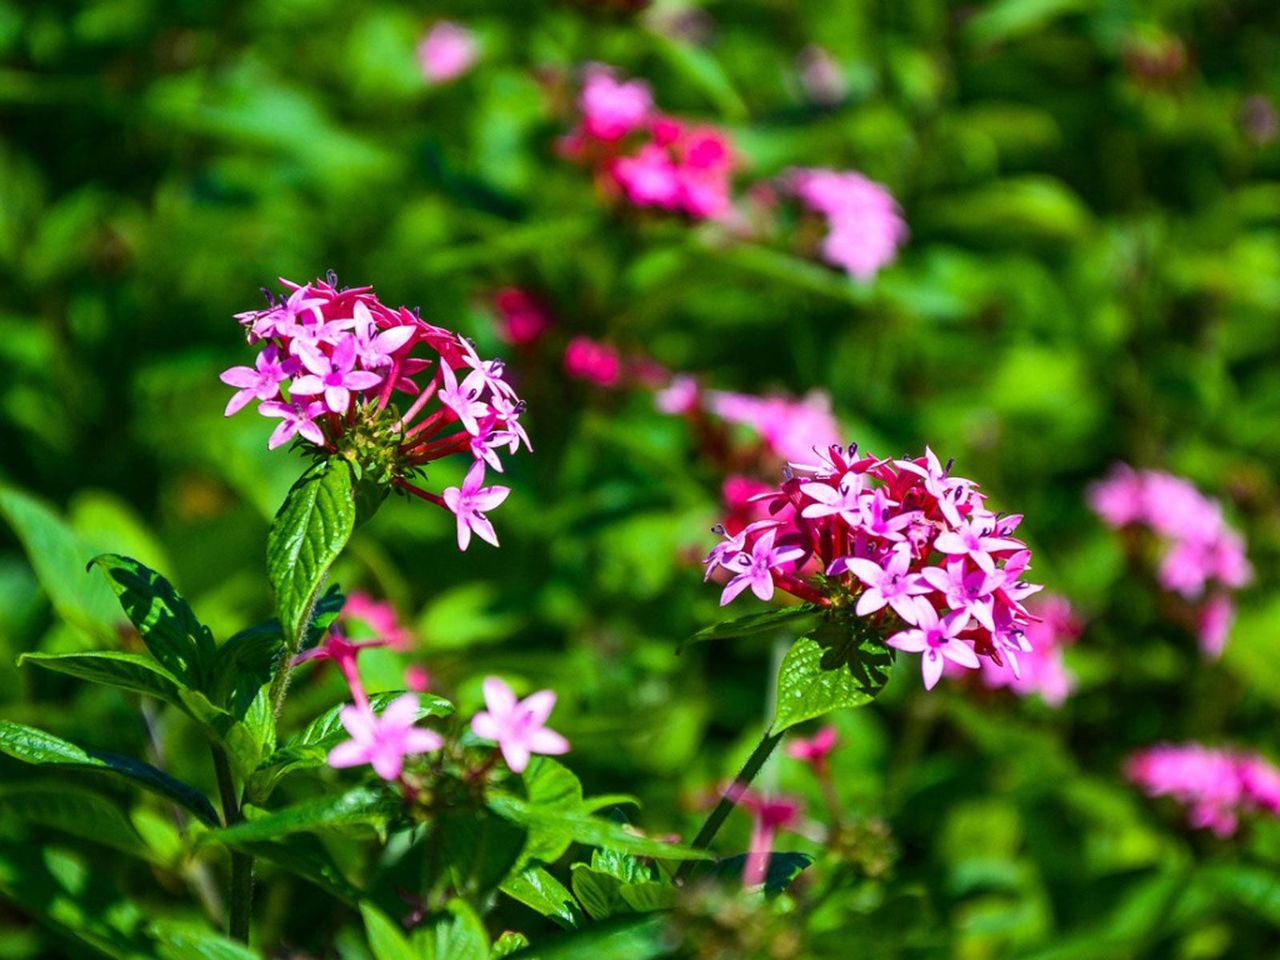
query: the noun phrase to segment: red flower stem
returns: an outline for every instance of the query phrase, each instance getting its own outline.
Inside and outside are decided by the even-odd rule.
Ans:
[[[413,427],[406,434],[406,439],[414,438],[425,431],[430,431],[423,440],[433,436],[446,426],[448,422],[453,422],[447,418],[452,417],[457,418],[448,408],[441,408]]]
[[[412,462],[423,463],[467,449],[470,443],[470,434],[462,433],[435,442],[422,444],[411,449],[404,455]]]
[[[399,477],[392,481],[393,485],[402,490],[419,498],[442,507],[445,507],[443,499],[437,495],[421,489]]]
[[[830,606],[829,600],[802,580],[793,576],[775,571],[771,572],[775,584],[783,590],[801,599],[824,606]]]
[[[439,386],[438,373],[424,388],[400,420],[402,426],[407,427],[437,391]]]

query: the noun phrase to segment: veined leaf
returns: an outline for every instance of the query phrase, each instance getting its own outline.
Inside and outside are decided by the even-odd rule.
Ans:
[[[733,639],[774,632],[784,626],[795,631],[792,636],[807,632],[809,624],[816,621],[824,610],[818,604],[803,603],[798,605],[784,607],[747,615],[715,624],[698,631],[690,638],[689,643],[714,640]]]
[[[460,898],[453,898],[446,906],[448,916],[436,920],[434,924],[415,932],[412,942],[421,960],[488,960],[490,946],[487,932],[482,922],[468,903]]]
[[[585,911],[593,920],[600,921],[620,912],[625,912],[625,904],[619,892],[622,882],[612,875],[593,869],[585,863],[574,863],[571,869],[571,884],[574,895]]]
[[[365,787],[359,787],[338,796],[303,802],[261,815],[229,827],[209,832],[199,839],[198,844],[218,842],[229,846],[246,843],[276,840],[294,833],[344,828],[363,825],[379,830],[384,827],[394,806],[387,794]]]
[[[861,706],[873,700],[884,687],[893,658],[891,649],[858,618],[825,619],[810,635],[796,640],[784,658],[778,674],[776,717],[771,731],[776,734],[804,721],[818,717],[838,708]]]
[[[189,605],[162,575],[133,559],[113,554],[105,554],[94,558],[89,564],[102,571],[130,621],[134,624],[152,656],[171,673],[189,686],[204,689],[212,671],[216,650],[211,632],[196,617]]]
[[[16,783],[0,785],[0,810],[8,811],[27,822],[56,829],[77,837],[101,844],[126,854],[153,861],[152,853],[117,802],[112,798],[88,789],[59,782],[34,783]]]
[[[663,934],[666,921],[664,916],[655,914],[641,917],[626,917],[595,924],[563,935],[553,940],[512,955],[515,960],[580,960],[585,957],[595,960],[655,960],[668,954],[673,946]]]
[[[518,873],[508,877],[501,887],[502,892],[533,910],[565,928],[576,928],[582,923],[582,914],[571,892],[542,866],[535,864],[526,867]]]
[[[520,858],[526,841],[527,831],[508,820],[484,810],[463,809],[443,814],[434,826],[442,835],[444,855],[454,889],[461,895],[478,903],[501,884]]]
[[[334,457],[319,462],[306,471],[290,490],[274,519],[268,538],[267,559],[268,575],[276,594],[277,616],[283,628],[287,649],[295,651],[299,647],[325,576],[352,534],[355,523],[354,480],[351,466],[343,458]]]
[[[82,679],[153,697],[186,710],[182,695],[183,689],[179,680],[149,657],[120,651],[93,651],[82,653],[55,654],[27,653],[18,658],[19,665],[33,664],[43,668]]]
[[[367,903],[362,903],[359,908],[365,925],[368,946],[375,960],[421,960],[420,956],[398,924],[394,922],[373,906]]]
[[[28,764],[96,771],[121,777],[186,808],[207,825],[218,826],[219,818],[208,800],[196,789],[141,761],[129,757],[87,751],[69,742],[37,729],[8,721],[0,721],[0,751]]]
[[[668,910],[675,906],[678,896],[678,889],[673,885],[664,881],[650,880],[637,883],[623,883],[617,891],[622,901],[634,912],[645,913]]]
[[[763,887],[765,893],[772,896],[784,892],[788,885],[804,870],[813,863],[814,858],[808,854],[797,852],[772,852],[769,857]],[[748,857],[747,853],[719,860],[711,870],[714,875],[730,879],[737,884],[741,884]]]

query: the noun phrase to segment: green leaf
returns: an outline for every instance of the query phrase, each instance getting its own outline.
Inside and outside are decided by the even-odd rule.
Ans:
[[[170,920],[159,920],[149,925],[149,932],[159,946],[159,956],[167,960],[262,960],[262,954],[244,945],[229,939],[202,926]]]
[[[651,880],[638,883],[621,885],[618,892],[623,902],[632,910],[639,913],[646,913],[671,909],[676,904],[678,897],[677,887],[663,881]]]
[[[626,906],[619,892],[622,883],[617,878],[603,872],[595,870],[583,863],[574,863],[571,869],[571,887],[576,898],[588,915],[595,921],[605,920]]]
[[[369,948],[375,960],[420,960],[419,952],[414,948],[400,926],[369,903],[361,903],[360,910],[364,923]]]
[[[797,852],[774,852],[770,854],[763,884],[764,893],[772,896],[784,892],[786,888],[800,873],[814,862],[814,858],[809,854]],[[740,885],[748,857],[745,853],[717,861],[711,872],[717,876],[727,878]]]
[[[884,687],[893,658],[891,651],[875,631],[859,618],[834,618],[823,621],[810,635],[795,641],[780,666],[777,684],[777,707],[772,732],[776,734],[804,721],[818,717],[838,708],[861,706],[873,700]]]
[[[85,575],[83,569],[95,552],[82,543],[58,515],[42,502],[11,487],[0,485],[0,512],[16,533],[43,588],[60,617],[68,623],[102,642],[114,642],[118,639],[116,626],[123,623],[117,604],[106,585],[99,580]]]
[[[795,631],[792,635],[807,632],[809,623],[817,620],[824,608],[811,602],[797,605],[773,609],[740,617],[704,628],[693,635],[688,642],[692,643],[715,640],[734,639],[778,631],[785,626]]]
[[[1207,865],[1195,875],[1199,883],[1210,889],[1225,901],[1238,907],[1243,915],[1264,921],[1273,928],[1280,928],[1280,873],[1266,867],[1242,863],[1221,863]]]
[[[211,804],[199,791],[156,768],[133,758],[89,751],[38,729],[7,721],[0,721],[0,751],[28,764],[87,770],[114,775],[123,778],[184,807],[207,825],[218,826],[219,819]]]
[[[214,659],[210,689],[213,702],[228,709],[233,716],[244,718],[260,689],[271,681],[286,649],[277,623],[274,630],[259,632],[242,631],[229,639],[218,649]]]
[[[609,850],[595,850],[592,855],[591,865],[593,869],[610,875],[625,883],[639,883],[653,879],[654,874],[651,865],[644,864],[633,854]]]
[[[211,831],[199,838],[198,845],[217,842],[230,846],[239,844],[275,840],[294,833],[365,826],[381,831],[394,807],[394,801],[384,792],[365,787],[358,787],[342,795],[298,803],[270,813],[262,814],[231,827]]]
[[[542,866],[533,863],[518,873],[508,877],[501,887],[502,892],[564,928],[576,928],[582,923],[582,915],[570,891]]]
[[[525,771],[522,778],[529,803],[545,811],[562,811],[569,814],[582,812],[584,803],[581,783],[575,774],[562,764],[548,757],[537,757]],[[523,858],[526,862],[536,860],[551,863],[559,859],[573,842],[571,837],[558,826],[553,823],[539,827],[528,825],[529,835]]]
[[[318,594],[329,569],[351,536],[355,526],[354,480],[351,466],[343,459],[335,457],[319,462],[306,471],[290,490],[274,519],[268,538],[267,561],[268,575],[276,594],[276,613],[283,628],[288,650],[296,650],[301,642]]]
[[[197,618],[187,603],[163,576],[135,560],[114,554],[102,554],[89,563],[102,571],[130,621],[134,624],[152,656],[171,673],[189,686],[202,690],[211,676],[216,650],[212,634]]]
[[[456,898],[449,901],[446,906],[449,916],[437,921],[430,927],[416,932],[412,940],[419,953],[420,960],[488,960],[490,946],[487,932],[481,920],[466,901]]]
[[[664,934],[666,919],[663,915],[650,915],[638,918],[627,917],[596,924],[561,936],[544,944],[533,947],[514,955],[515,960],[616,960],[654,960],[669,954],[673,945]]]
[[[514,954],[530,945],[528,938],[522,933],[508,930],[503,932],[494,943],[489,954],[489,960],[500,960]]]
[[[526,830],[488,811],[467,808],[445,813],[435,826],[443,838],[443,849],[454,889],[461,895],[478,903],[500,885],[519,860],[528,834]]]
[[[316,837],[293,835],[284,841],[234,842],[227,845],[269,863],[314,885],[344,903],[353,906],[360,900],[361,892],[345,876],[325,847]]]
[[[122,853],[148,860],[156,859],[115,799],[94,791],[60,782],[0,784],[0,811],[10,812],[26,822],[59,830],[74,836],[107,846]]]
[[[147,656],[116,651],[92,651],[94,652],[58,654],[26,653],[17,658],[19,665],[33,664],[42,668],[90,681],[153,697],[183,709],[182,687],[178,680]]]

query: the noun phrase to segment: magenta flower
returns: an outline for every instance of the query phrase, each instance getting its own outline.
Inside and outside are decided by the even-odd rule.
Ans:
[[[485,416],[490,408],[479,398],[483,375],[477,375],[475,371],[465,376],[460,384],[454,370],[446,365],[441,367],[442,384],[437,393],[438,400],[453,412],[468,432],[474,435],[480,431],[479,419]]]
[[[551,327],[551,317],[549,311],[531,295],[517,288],[509,287],[498,290],[493,296],[493,303],[499,317],[498,334],[506,343],[517,345],[525,345],[535,343]]]
[[[275,449],[295,436],[301,436],[317,446],[325,446],[325,438],[321,429],[315,422],[315,418],[325,414],[325,405],[321,401],[285,403],[276,401],[266,401],[259,406],[259,413],[265,416],[282,418],[282,422],[273,431],[268,442],[268,449]]]
[[[993,536],[994,526],[991,520],[985,519],[977,522],[963,521],[953,530],[939,535],[934,543],[936,550],[949,555],[966,555],[986,573],[991,574],[995,572],[995,562],[991,553],[1020,550],[1023,546],[1019,541]]]
[[[511,490],[504,486],[483,487],[485,469],[483,461],[476,460],[468,472],[461,487],[447,487],[442,494],[444,504],[456,515],[458,547],[463,550],[467,549],[473,532],[488,543],[498,547],[497,536],[491,523],[484,514],[504,502]]]
[[[855,611],[858,616],[864,616],[890,605],[906,623],[916,623],[917,607],[913,597],[931,592],[933,588],[921,575],[910,573],[911,560],[910,549],[904,545],[891,551],[884,566],[867,559],[854,558],[845,560],[843,566],[867,585],[858,600]]]
[[[787,745],[788,756],[809,764],[819,771],[825,767],[829,755],[838,743],[838,733],[834,726],[828,725],[823,727],[811,738],[794,737]]]
[[[1207,747],[1198,743],[1166,744],[1157,745],[1133,755],[1126,764],[1125,775],[1150,796],[1169,796],[1188,809],[1188,819],[1193,828],[1211,830],[1220,837],[1236,833],[1240,816],[1247,814],[1280,815],[1280,770],[1258,754]]]
[[[408,693],[392,701],[379,717],[366,707],[348,706],[339,711],[340,721],[352,739],[336,745],[328,755],[328,764],[338,769],[369,764],[383,780],[397,780],[402,773],[405,757],[435,751],[444,746],[443,738],[436,732],[415,726],[420,706],[417,694]]]
[[[453,22],[443,20],[436,23],[420,43],[417,50],[420,67],[425,78],[434,83],[444,83],[457,78],[471,68],[477,58],[478,50],[474,35],[471,31]]]
[[[412,325],[402,325],[383,330],[378,327],[366,305],[359,302],[354,307],[354,326],[353,330],[356,359],[367,370],[376,370],[392,365],[394,354],[410,343],[416,331]]]
[[[921,577],[930,585],[944,594],[949,610],[963,612],[965,621],[971,616],[988,630],[994,630],[993,613],[995,601],[993,592],[1004,580],[1005,573],[988,573],[981,569],[969,569],[961,558],[948,558],[946,567],[929,567],[921,571]]]
[[[756,540],[749,552],[741,552],[724,564],[731,571],[738,571],[725,587],[719,603],[724,607],[749,586],[758,598],[765,601],[772,599],[774,588],[773,572],[775,568],[798,559],[804,555],[804,549],[794,546],[774,547],[776,530],[768,529]]]
[[[845,473],[835,487],[825,483],[816,482],[804,484],[800,490],[815,501],[803,509],[802,516],[808,518],[816,518],[838,514],[849,524],[857,525],[861,522],[863,477],[855,473]]]
[[[940,677],[946,660],[971,669],[978,669],[979,663],[975,650],[956,638],[967,620],[956,613],[949,613],[940,620],[932,604],[922,598],[916,601],[916,627],[900,631],[887,639],[888,645],[904,651],[922,653],[922,672],[926,689],[932,689]]]
[[[642,80],[618,81],[610,69],[600,64],[590,64],[586,69],[580,101],[584,129],[589,136],[604,141],[614,141],[639,128],[645,123],[653,106],[652,94],[648,85]]]
[[[681,191],[680,176],[668,150],[655,144],[647,144],[633,156],[625,156],[618,159],[612,169],[612,175],[623,190],[630,202],[637,206],[655,206],[670,210],[676,209],[680,201]]]
[[[390,602],[376,600],[364,591],[354,591],[347,597],[339,618],[346,623],[352,620],[360,621],[382,642],[392,649],[402,651],[410,649],[413,644],[413,635],[401,622],[396,610]]]
[[[908,231],[896,201],[885,187],[855,172],[842,172],[820,169],[799,169],[791,172],[787,178],[791,189],[805,205],[826,218],[828,232],[822,243],[822,258],[862,281],[869,280],[894,259],[898,249],[906,240]]]
[[[607,344],[595,341],[583,336],[576,336],[568,343],[564,356],[565,369],[570,376],[588,381],[602,387],[613,387],[619,384],[622,374],[622,360],[616,349]]]
[[[380,639],[360,642],[351,642],[335,627],[330,632],[324,643],[297,655],[290,666],[294,666],[313,661],[327,661],[335,664],[347,682],[357,707],[368,710],[368,699],[359,676],[357,665],[357,657],[361,650],[385,645],[385,641]]]
[[[519,701],[510,687],[498,677],[485,678],[483,690],[487,710],[478,712],[471,720],[471,730],[480,738],[496,742],[509,768],[516,773],[524,773],[532,754],[559,755],[567,753],[571,746],[563,736],[547,728],[545,724],[555,704],[556,694],[550,690],[539,691]]]
[[[357,343],[353,336],[341,340],[333,349],[332,354],[326,354],[313,345],[298,343],[297,354],[303,365],[310,373],[296,379],[290,389],[293,394],[301,396],[314,396],[323,394],[326,407],[333,413],[345,413],[351,402],[351,393],[367,390],[379,384],[383,378],[374,372],[354,370],[357,357]]]
[[[743,874],[744,886],[757,886],[765,882],[769,863],[778,832],[793,827],[797,822],[804,807],[803,799],[783,795],[765,796],[743,789],[736,800],[753,815],[753,827]]]
[[[256,358],[255,367],[239,366],[230,368],[219,375],[223,383],[240,388],[228,401],[224,415],[229,417],[244,407],[255,398],[261,401],[272,401],[280,395],[280,383],[293,375],[294,361],[288,358],[281,361],[278,348],[269,345]]]

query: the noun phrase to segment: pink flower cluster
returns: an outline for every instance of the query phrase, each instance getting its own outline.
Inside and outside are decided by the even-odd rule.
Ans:
[[[502,361],[481,359],[470,342],[449,330],[426,323],[413,310],[385,307],[369,287],[339,289],[331,278],[302,285],[282,280],[290,295],[278,302],[268,294],[269,307],[236,315],[246,330],[249,343],[261,347],[254,367],[234,367],[221,374],[222,381],[238,389],[225,408],[228,417],[257,399],[259,413],[282,420],[267,444],[272,448],[298,437],[322,453],[346,455],[398,489],[451,510],[456,515],[459,547],[465,549],[473,532],[496,546],[497,537],[484,513],[502,503],[510,489],[483,485],[485,466],[502,473],[501,455],[530,445],[519,419],[525,406],[505,379]],[[409,481],[427,463],[457,453],[469,453],[475,461],[461,487],[450,487],[437,496]]]
[[[1198,829],[1210,829],[1220,837],[1235,834],[1241,814],[1258,813],[1280,816],[1280,769],[1255,753],[1210,748],[1197,743],[1167,744],[1153,746],[1130,757],[1126,765],[1126,777],[1151,796],[1169,796],[1187,808],[1190,825]]]
[[[619,385],[623,377],[623,360],[617,349],[609,344],[578,335],[569,341],[565,351],[564,362],[566,373],[576,379],[585,380],[600,387],[611,388]]]
[[[1203,601],[1197,620],[1201,647],[1207,655],[1216,656],[1223,650],[1233,617],[1233,606],[1228,591],[1244,587],[1252,578],[1252,569],[1247,557],[1243,537],[1226,524],[1220,502],[1203,496],[1189,481],[1159,470],[1136,470],[1119,463],[1105,479],[1091,486],[1086,496],[1092,509],[1113,528],[1146,527],[1159,538],[1161,549],[1157,577],[1162,586],[1189,601]]]
[[[1018,671],[1018,655],[1032,650],[1024,629],[1033,621],[1022,602],[1041,588],[1021,580],[1030,562],[1030,551],[1013,534],[1023,518],[991,513],[975,482],[952,475],[930,450],[919,458],[894,460],[859,457],[855,445],[846,450],[833,444],[812,464],[791,464],[781,485],[757,498],[769,510],[770,518],[754,522],[716,546],[707,558],[707,577],[722,569],[729,577],[720,598],[723,606],[749,588],[760,600],[772,600],[775,588],[826,607],[852,607],[857,616],[870,618],[897,650],[921,653],[925,688],[935,686],[947,661],[977,670],[981,656]]]
[[[478,56],[478,47],[473,32],[454,22],[442,20],[437,22],[423,38],[417,49],[419,65],[423,75],[430,83],[441,84],[458,78],[473,66]]]
[[[806,206],[826,219],[828,231],[822,243],[821,256],[859,280],[869,280],[894,259],[899,248],[907,240],[908,230],[898,204],[886,187],[856,172],[801,168],[789,172],[784,178],[791,190]]]
[[[354,621],[376,636],[390,649],[404,652],[412,648],[414,635],[402,624],[394,607],[388,601],[379,601],[363,591],[353,591],[346,599],[338,621],[348,627]]]
[[[1009,664],[999,665],[989,659],[983,661],[981,675],[984,684],[992,689],[1006,688],[1021,697],[1037,695],[1048,705],[1056,708],[1063,704],[1074,688],[1075,678],[1064,664],[1063,650],[1080,636],[1081,625],[1068,601],[1062,597],[1042,595],[1026,604],[1033,619],[1023,630],[1032,651],[1019,660],[1020,673],[1014,671]]]
[[[682,213],[697,220],[722,218],[731,209],[730,184],[737,162],[726,134],[714,128],[688,124],[657,111],[648,84],[640,80],[619,80],[612,69],[598,64],[588,65],[579,101],[581,124],[561,143],[565,155],[592,167],[610,190],[621,193],[632,205]]]

